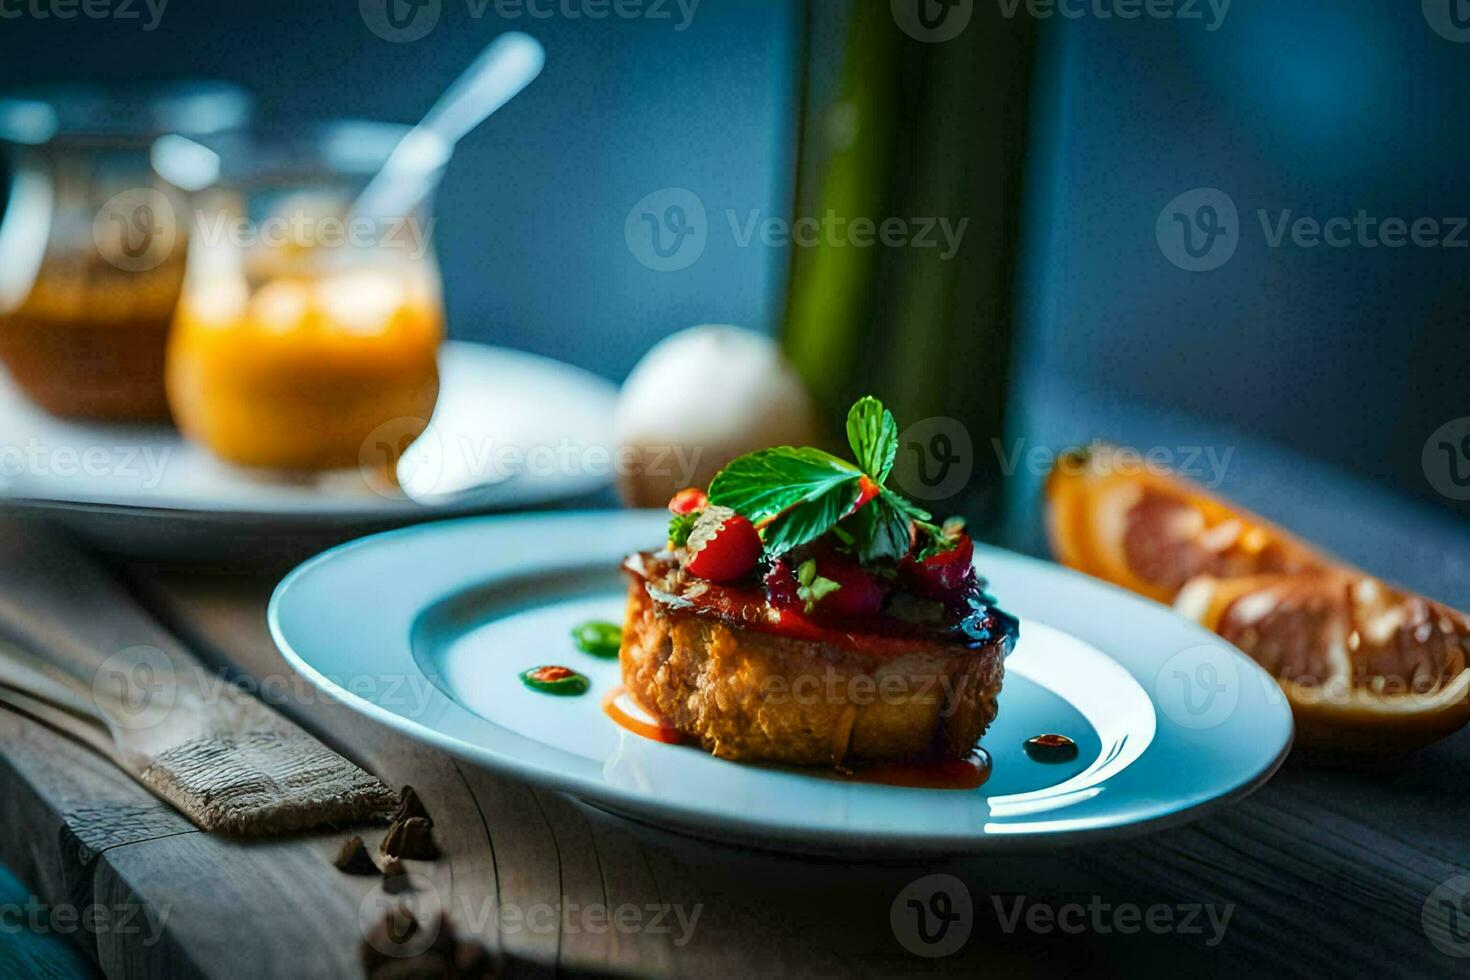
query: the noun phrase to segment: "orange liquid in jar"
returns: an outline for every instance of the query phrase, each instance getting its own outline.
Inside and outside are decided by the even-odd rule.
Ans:
[[[113,421],[148,421],[168,418],[163,382],[166,340],[183,271],[176,263],[145,272],[83,273],[73,276],[44,269],[23,304],[0,315],[0,358],[16,383],[37,404],[55,416]]]
[[[438,294],[406,273],[361,269],[314,277],[275,277],[250,290],[241,278],[225,275],[190,280],[180,300],[169,342],[166,378],[170,406],[180,430],[224,460],[247,466],[313,470],[390,463],[426,425],[437,399],[439,384],[436,357],[445,332]]]

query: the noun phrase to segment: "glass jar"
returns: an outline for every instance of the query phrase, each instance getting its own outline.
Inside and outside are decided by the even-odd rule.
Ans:
[[[0,146],[5,149],[11,175],[0,233],[0,356],[15,382],[39,405],[59,416],[122,420],[167,418],[163,377],[166,337],[184,274],[186,197],[159,177],[150,165],[150,148],[161,133],[201,134],[244,124],[249,111],[250,98],[234,85],[194,82],[114,88],[105,92],[83,87],[55,87],[14,93],[0,99]]]
[[[195,192],[186,276],[168,348],[167,387],[172,414],[183,433],[228,462],[253,467],[318,470],[362,465],[365,459],[388,465],[427,425],[438,395],[437,353],[444,337],[440,276],[430,240],[429,195],[449,152],[442,143],[427,147],[431,166],[419,172],[421,193],[400,214],[366,214],[352,210],[362,191],[403,141],[409,129],[387,124],[343,121],[304,129],[233,134],[197,141],[196,174],[177,175],[180,186],[207,185]]]

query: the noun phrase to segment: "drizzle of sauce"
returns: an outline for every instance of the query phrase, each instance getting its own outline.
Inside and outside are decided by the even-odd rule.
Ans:
[[[1028,756],[1034,761],[1052,764],[1070,762],[1078,756],[1078,749],[1075,742],[1068,737],[1060,734],[1050,733],[1037,735],[1025,741],[1024,748]]]
[[[603,711],[619,726],[642,737],[667,744],[679,744],[684,741],[679,732],[661,719],[646,711],[622,685],[608,692],[603,701]]]
[[[985,783],[991,773],[991,759],[983,749],[976,749],[967,759],[946,759],[904,763],[877,763],[848,770],[826,770],[779,766],[781,770],[844,782],[864,783],[913,788],[948,790],[973,790]],[[665,744],[684,744],[689,742],[671,725],[644,709],[623,686],[618,686],[603,698],[603,710],[613,722],[631,733]]]
[[[527,688],[546,694],[557,696],[578,696],[587,692],[590,687],[590,681],[586,676],[563,666],[555,665],[547,665],[528,669],[519,675],[522,682]]]
[[[849,772],[839,771],[831,774],[832,778],[842,781],[939,790],[973,790],[985,784],[991,772],[990,754],[978,748],[966,759],[943,759],[920,762],[869,764]]]

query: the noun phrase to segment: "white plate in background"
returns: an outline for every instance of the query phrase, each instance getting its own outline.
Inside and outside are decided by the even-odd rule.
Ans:
[[[386,486],[370,469],[294,474],[257,471],[224,464],[165,425],[110,424],[57,419],[31,404],[9,380],[0,375],[0,506],[45,514],[104,548],[177,558],[176,552],[208,551],[209,536],[229,535],[236,545],[260,536],[311,537],[315,531],[337,537],[433,517],[484,510],[521,508],[594,493],[612,481],[612,412],[617,390],[611,382],[556,360],[503,348],[451,341],[440,352],[441,394],[429,427],[407,452],[400,472],[411,487],[444,494],[414,500]],[[477,492],[453,492],[478,482],[492,484]]]

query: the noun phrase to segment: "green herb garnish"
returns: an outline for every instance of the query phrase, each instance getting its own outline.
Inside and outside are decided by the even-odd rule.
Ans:
[[[797,595],[805,604],[805,612],[811,613],[816,603],[826,596],[841,589],[840,583],[816,574],[816,560],[808,559],[799,566],[796,573],[798,584]]]
[[[729,507],[758,525],[767,554],[779,555],[822,536],[845,521],[844,531],[861,560],[902,559],[910,550],[911,527],[918,530],[921,551],[931,554],[953,546],[929,513],[884,486],[898,450],[898,427],[893,415],[878,400],[870,396],[860,399],[847,414],[846,430],[856,464],[812,447],[780,446],[741,456],[722,469],[710,484],[708,495],[713,504]],[[869,490],[876,486],[878,495],[853,514],[864,493],[864,476]]]
[[[847,436],[859,466],[880,486],[885,482],[893,466],[899,442],[898,428],[893,415],[875,398],[868,396],[859,400],[849,412],[846,422]]]
[[[771,520],[797,506],[808,506],[821,501],[828,494],[841,493],[850,503],[862,473],[855,465],[823,451],[808,447],[780,446],[751,453],[734,460],[720,471],[709,486],[710,503],[729,507],[757,524]]]
[[[611,659],[618,656],[621,644],[622,634],[621,628],[611,622],[597,621],[589,621],[578,625],[572,629],[572,637],[578,649],[593,656],[605,659]]]
[[[668,526],[668,539],[674,547],[684,547],[700,515],[699,510],[684,514],[677,514],[672,517]]]

